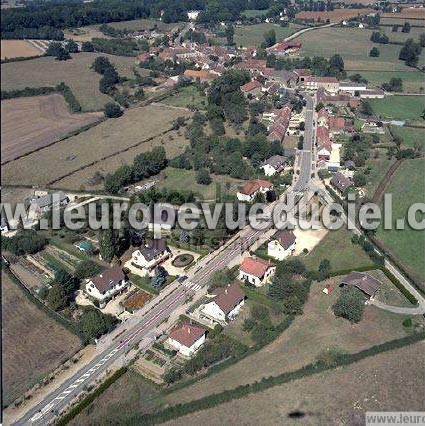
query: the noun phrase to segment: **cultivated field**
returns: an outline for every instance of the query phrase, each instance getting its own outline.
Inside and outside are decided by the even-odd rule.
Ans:
[[[408,67],[401,61],[398,58],[401,46],[395,45],[376,45],[370,41],[372,30],[367,29],[330,27],[304,33],[296,39],[302,43],[301,54],[308,56],[318,56],[329,57],[336,53],[340,54],[343,58],[345,63],[345,69],[348,71],[357,71],[361,73],[364,71],[412,71],[412,68]],[[369,57],[369,52],[374,47],[378,47],[381,55],[377,58],[373,58]],[[423,51],[420,57],[419,63],[425,62],[425,52]]]
[[[405,218],[407,214],[407,209],[414,203],[425,203],[425,159],[416,159],[414,160],[405,160],[397,170],[385,192],[393,195],[393,207],[392,211],[394,224],[398,218]],[[423,266],[423,254],[425,251],[425,232],[411,229],[406,223],[405,230],[384,230],[380,228],[377,235],[379,240],[390,250],[409,272],[421,282],[425,282],[425,270]]]
[[[21,57],[28,57],[40,55],[42,54],[41,50],[32,45],[29,41],[23,40],[1,40],[1,59]]]
[[[344,20],[354,18],[360,16],[364,16],[370,13],[374,12],[373,9],[364,8],[366,9],[336,9],[332,11],[315,12],[313,11],[303,11],[296,14],[296,19],[313,19],[320,22],[325,22],[329,19],[330,22],[340,22]]]
[[[97,56],[102,56],[96,53],[79,53],[72,55],[73,59],[66,61],[57,61],[52,57],[45,57],[19,62],[7,63],[1,65],[1,90],[5,90],[22,89],[28,87],[52,86],[62,82],[64,82],[69,85],[82,107],[84,111],[94,111],[103,109],[104,105],[112,99],[110,97],[100,92],[98,87],[99,85],[100,75],[89,68]],[[134,65],[134,58],[118,56],[109,57],[116,67],[120,75],[132,77],[132,69]]]
[[[3,339],[2,343],[3,353],[3,392],[4,404],[9,404],[24,392],[75,353],[81,346],[80,340],[28,300],[16,283],[12,281],[6,273],[2,273],[2,305]]]
[[[386,72],[383,70],[378,72],[362,71],[360,72],[363,77],[366,78],[371,85],[376,85],[380,86],[385,82],[389,82],[393,78],[401,78],[403,81],[403,92],[412,93],[420,93],[422,87],[425,91],[425,78],[424,74],[416,70],[408,71],[409,70],[401,71],[392,71]]]
[[[253,394],[241,399],[222,404],[213,408],[175,419],[165,424],[175,426],[210,424],[213,418],[216,425],[231,424],[256,425],[260,424],[311,425],[364,425],[364,412],[369,411],[386,411],[401,410],[418,411],[423,410],[423,370],[425,366],[423,354],[425,349],[424,341],[409,346],[370,357],[352,365],[318,374],[268,389],[263,392]],[[297,416],[291,418],[290,413],[300,413],[302,420]]]
[[[384,13],[380,16],[383,18],[393,18],[404,19],[421,20],[425,20],[425,9],[423,8],[404,8],[400,11],[402,12],[394,13]]]
[[[89,113],[71,114],[61,94],[52,94],[47,96],[25,97],[1,101],[1,150],[2,164],[39,148],[50,144],[56,140],[82,127],[95,122],[99,120],[103,114],[99,113]]]
[[[391,119],[410,120],[423,122],[421,115],[422,115],[425,103],[425,96],[390,96],[383,99],[372,99],[370,102],[375,113],[379,117]]]
[[[347,320],[335,317],[331,308],[337,299],[341,290],[337,287],[342,277],[335,277],[325,282],[313,284],[310,293],[309,298],[304,307],[304,314],[296,318],[291,326],[266,347],[219,372],[213,375],[172,393],[166,397],[167,401],[173,404],[198,398],[242,385],[259,381],[263,378],[298,369],[314,361],[318,355],[328,348],[333,348],[347,352],[354,353],[383,342],[402,337],[407,333],[402,324],[406,316],[392,313],[370,306],[366,307],[362,321],[357,324],[352,324]],[[335,286],[334,291],[329,295],[325,295],[322,291],[326,284]]]
[[[151,106],[128,110],[121,118],[108,120],[80,134],[57,143],[39,151],[5,165],[2,170],[2,183],[25,184],[37,184],[44,185],[54,181],[59,180],[83,167],[94,165],[106,157],[116,154],[138,144],[143,145],[149,151],[152,147],[153,139],[158,136],[172,127],[172,121],[185,114],[180,110],[165,107]],[[168,142],[165,135],[164,145]]]

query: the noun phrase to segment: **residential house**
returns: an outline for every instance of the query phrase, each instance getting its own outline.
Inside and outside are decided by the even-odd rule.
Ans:
[[[381,282],[367,273],[353,271],[345,277],[340,285],[341,287],[348,286],[353,286],[357,288],[370,298],[373,298],[381,286]]]
[[[53,210],[58,210],[66,206],[69,202],[69,198],[64,192],[60,191],[58,192],[44,195],[37,197],[31,198],[29,208],[28,217],[35,219],[39,218],[47,212]]]
[[[329,113],[327,109],[326,108],[322,108],[318,111],[317,116],[317,125],[320,126],[327,126],[329,117]]]
[[[296,243],[296,239],[295,235],[292,230],[287,229],[283,229],[276,232],[268,244],[268,256],[272,257],[277,260],[281,261],[293,253]]]
[[[269,53],[275,54],[277,56],[285,56],[291,53],[293,53],[297,51],[302,48],[302,43],[296,42],[280,42],[266,49]]]
[[[92,278],[87,280],[85,291],[88,295],[92,297],[98,301],[101,308],[105,306],[108,301],[121,292],[129,286],[129,282],[121,267],[117,266],[105,271]]]
[[[184,73],[184,76],[193,80],[197,80],[198,78],[201,83],[206,82],[210,82],[217,78],[218,76],[206,70],[199,70],[201,71],[187,69]]]
[[[214,324],[219,324],[226,325],[228,321],[232,321],[239,313],[245,301],[245,294],[237,282],[226,286],[215,289],[212,293],[212,300],[202,306],[199,311],[200,317],[205,320],[207,320]]]
[[[284,138],[287,133],[291,117],[291,109],[289,106],[285,106],[279,110],[277,110],[279,115],[273,122],[273,124],[271,127],[269,135],[267,137],[268,141],[272,142],[276,140],[282,142]]]
[[[239,268],[239,273],[238,277],[240,280],[245,282],[246,280],[257,287],[263,286],[265,284],[270,281],[271,277],[274,275],[276,267],[269,261],[260,258],[246,257],[242,262]]]
[[[137,250],[132,253],[132,259],[131,263],[136,267],[143,268],[151,271],[154,267],[163,262],[171,256],[171,252],[166,243],[166,239],[152,239],[142,246]]]
[[[312,71],[309,69],[296,69],[293,71],[296,76],[297,80],[297,84],[302,85],[304,84],[306,78],[311,76],[312,75]]]
[[[316,93],[317,103],[322,103],[326,105],[330,104],[334,105],[341,106],[349,105],[350,107],[357,108],[360,104],[360,100],[357,98],[351,96],[350,94],[346,93],[332,94],[328,92],[323,88],[319,88]]]
[[[262,193],[260,194],[265,194],[269,191],[273,189],[273,185],[269,182],[261,179],[253,180],[247,182],[237,193],[237,197],[239,201],[243,201],[252,202],[257,194]]]
[[[254,98],[258,98],[262,91],[262,87],[261,83],[255,80],[253,80],[241,86],[240,89],[246,98],[247,97]]]
[[[313,90],[324,89],[332,94],[336,94],[339,89],[339,80],[335,77],[320,77],[308,76],[304,78],[303,86],[304,86],[306,90]]]
[[[274,70],[270,73],[270,77],[272,80],[282,84],[287,87],[294,87],[296,84],[298,77],[295,73],[296,72],[285,70]]]
[[[353,183],[349,178],[338,172],[334,175],[330,181],[331,186],[333,187],[340,196],[344,196],[346,192],[347,189],[353,186]]]
[[[286,160],[286,157],[278,155],[274,155],[265,161],[265,162],[259,167],[263,169],[266,176],[271,176],[277,173],[281,173],[284,169]]]
[[[179,352],[183,356],[189,358],[193,356],[205,342],[207,330],[204,327],[186,322],[183,322],[171,330],[168,335],[168,338],[165,343],[169,347]]]
[[[318,149],[318,158],[328,160],[330,156],[330,154],[332,150],[332,144],[330,140],[329,130],[327,127],[323,126],[319,126],[316,130],[316,137]]]

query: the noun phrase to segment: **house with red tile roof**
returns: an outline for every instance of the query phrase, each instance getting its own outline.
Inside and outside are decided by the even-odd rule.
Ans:
[[[188,69],[184,71],[184,76],[191,79],[195,80],[199,78],[200,82],[209,82],[213,80],[219,76],[206,70],[200,70],[200,71]]]
[[[165,342],[166,346],[175,350],[183,356],[189,358],[193,356],[205,342],[207,329],[201,326],[187,322],[183,322],[174,327],[168,334],[168,338]]]
[[[245,96],[248,97],[248,96],[256,98],[260,95],[262,91],[262,87],[261,83],[255,80],[253,80],[241,86],[240,89]]]
[[[245,294],[238,283],[233,283],[226,286],[215,289],[211,295],[212,298],[210,302],[206,303],[200,307],[199,314],[201,319],[210,321],[213,324],[227,325],[228,322],[233,320],[239,313],[244,304],[245,298]]]
[[[261,287],[270,281],[271,277],[274,275],[276,268],[271,262],[260,258],[246,257],[242,262],[239,268],[239,273],[238,278],[243,282],[247,281],[257,287]]]
[[[251,180],[246,183],[237,193],[237,197],[239,201],[245,201],[250,202],[254,200],[255,196],[259,193],[265,194],[269,191],[273,189],[273,185],[269,182],[261,179]]]
[[[329,117],[329,113],[327,109],[326,108],[322,108],[318,111],[317,116],[317,125],[320,126],[327,126],[328,121]]]

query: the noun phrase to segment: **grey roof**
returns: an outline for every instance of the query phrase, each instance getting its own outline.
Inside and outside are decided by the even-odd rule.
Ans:
[[[274,234],[273,239],[279,241],[280,245],[286,250],[290,247],[295,243],[296,239],[295,235],[292,230],[286,229],[284,229],[279,231]]]
[[[100,293],[104,294],[106,291],[111,290],[114,286],[118,284],[125,279],[125,275],[121,267],[117,266],[101,273],[91,279],[91,280]]]
[[[332,178],[330,182],[333,186],[342,192],[346,191],[345,190],[353,185],[352,181],[348,178],[340,173],[336,173]]]
[[[284,169],[284,165],[286,161],[287,158],[283,156],[277,155],[275,155],[271,157],[264,162],[263,165],[269,165],[275,169],[276,171],[280,171]]]
[[[343,279],[342,284],[347,285],[355,286],[356,287],[369,296],[373,296],[379,289],[381,284],[379,280],[376,279],[369,274],[355,271],[353,271]]]
[[[61,191],[58,192],[44,195],[36,198],[32,198],[31,200],[31,204],[36,204],[41,208],[52,206],[53,195],[55,195],[55,199],[57,196],[60,204],[61,203],[65,200],[67,199],[67,197],[65,193]]]
[[[151,261],[153,259],[159,254],[164,253],[162,252],[168,251],[168,248],[164,239],[154,239],[149,241],[144,245],[139,248],[139,249],[141,253],[147,261]]]

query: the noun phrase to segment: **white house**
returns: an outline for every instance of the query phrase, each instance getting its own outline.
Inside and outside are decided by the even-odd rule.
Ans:
[[[189,358],[195,354],[200,347],[204,344],[206,337],[206,329],[198,325],[187,323],[181,323],[169,333],[169,337],[166,341],[166,344],[177,351],[182,355]]]
[[[28,211],[28,217],[32,219],[38,219],[47,212],[53,210],[58,210],[65,206],[69,203],[69,198],[64,192],[60,191],[55,193],[42,195],[31,199]]]
[[[118,266],[103,272],[92,278],[87,280],[85,290],[88,295],[94,298],[98,301],[101,308],[104,307],[109,300],[129,286],[129,282],[121,268]]]
[[[154,239],[149,241],[144,245],[137,250],[132,253],[132,264],[137,267],[144,268],[150,270],[156,266],[164,261],[171,256],[171,252],[166,243],[165,239]]]
[[[242,281],[248,280],[248,282],[258,287],[262,286],[267,283],[274,274],[276,268],[271,262],[258,258],[246,257],[242,262],[239,269],[239,274],[238,278]]]
[[[260,167],[264,172],[266,176],[271,176],[277,173],[281,173],[284,169],[286,160],[286,157],[278,155],[274,155],[265,161]]]
[[[244,304],[245,298],[245,294],[238,284],[234,283],[235,284],[230,284],[225,287],[216,288],[212,293],[213,299],[209,302],[200,307],[199,313],[201,318],[209,321],[214,324],[219,324],[226,325],[230,321],[231,321],[239,314],[240,310]]]
[[[272,257],[277,260],[281,261],[293,253],[296,243],[296,239],[295,235],[292,230],[284,229],[276,232],[271,240],[268,244],[268,256]]]
[[[254,200],[255,196],[259,193],[265,194],[273,188],[273,186],[270,182],[263,180],[257,179],[259,180],[255,180],[249,181],[237,192],[237,197],[239,201],[245,201],[250,202]]]
[[[188,18],[191,21],[195,21],[197,19],[200,12],[199,10],[192,10],[187,12]]]

